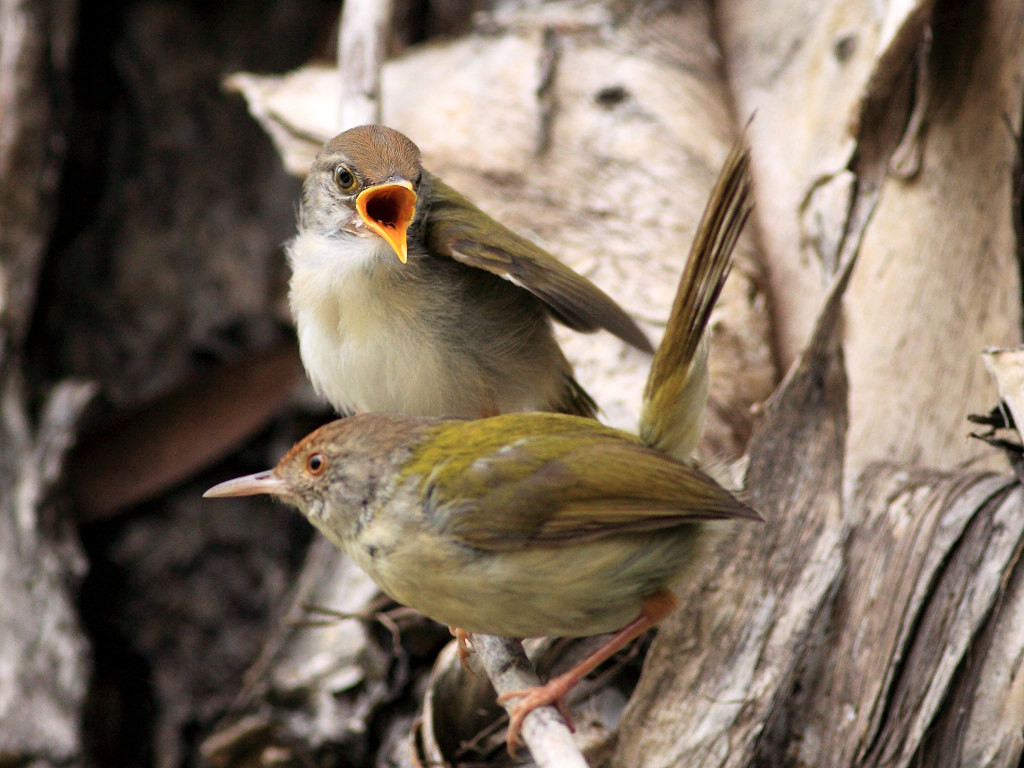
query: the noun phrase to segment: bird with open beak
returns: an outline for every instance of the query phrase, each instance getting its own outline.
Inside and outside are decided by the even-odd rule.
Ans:
[[[638,325],[604,292],[529,240],[510,231],[422,167],[419,148],[403,134],[383,126],[369,125],[350,129],[326,143],[319,152],[304,185],[298,233],[287,247],[291,269],[290,302],[297,325],[302,360],[313,385],[340,411],[388,411],[414,415],[480,417],[521,410],[547,410],[593,417],[596,404],[578,383],[552,332],[552,318],[583,333],[603,328],[644,352],[653,349]]]
[[[297,507],[320,531],[364,568],[387,594],[435,619],[470,632],[507,636],[614,634],[587,658],[542,686],[503,694],[511,709],[507,741],[511,752],[524,718],[539,705],[556,704],[566,713],[563,698],[580,679],[671,611],[676,604],[675,590],[686,582],[730,522],[761,520],[759,514],[687,460],[701,433],[708,388],[708,323],[730,269],[733,249],[753,205],[749,154],[740,141],[727,158],[700,224],[644,394],[638,437],[603,425],[592,419],[550,413],[518,413],[473,420],[427,418],[377,413],[360,414],[325,425],[295,445],[274,469],[221,483],[204,495],[222,497],[268,494]]]

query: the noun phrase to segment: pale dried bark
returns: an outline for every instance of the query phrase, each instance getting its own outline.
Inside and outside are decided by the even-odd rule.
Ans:
[[[1021,755],[1019,669],[1024,647],[1009,628],[1020,616],[1021,492],[1013,478],[945,467],[978,455],[1005,471],[1005,460],[982,443],[965,441],[965,409],[988,410],[996,391],[979,376],[978,351],[993,339],[1020,338],[1020,297],[1013,192],[1023,84],[1020,15],[1014,4],[995,1],[949,21],[949,9],[923,4],[889,6],[890,18],[874,18],[869,5],[779,6],[767,23],[745,2],[720,5],[729,66],[741,108],[759,108],[751,133],[760,192],[758,196],[783,356],[795,356],[814,314],[816,328],[750,445],[747,483],[753,502],[769,520],[768,541],[737,540],[720,553],[706,580],[694,584],[694,605],[665,624],[625,720],[614,764],[636,766],[701,765],[1018,765]],[[834,272],[824,309],[808,312]]]
[[[844,307],[850,391],[851,424],[845,451],[851,478],[877,458],[944,468],[988,455],[981,445],[963,440],[965,414],[986,409],[994,394],[976,355],[985,345],[1013,345],[1021,339],[1020,282],[1013,225],[1013,166],[1024,76],[1018,7],[1014,3],[988,2],[961,9],[924,0],[880,6],[871,2],[785,3],[764,14],[759,3],[731,0],[718,4],[727,63],[739,110],[759,114],[751,130],[777,343],[782,361],[788,365],[802,346],[829,281],[843,258],[859,260]]]
[[[945,469],[992,454],[977,442],[963,440],[966,414],[985,411],[996,395],[978,354],[986,345],[1012,346],[1021,342],[1021,292],[1014,216],[1021,216],[1014,191],[1016,145],[1024,99],[1024,25],[1016,2],[988,2],[946,18],[933,18],[918,37],[922,83],[914,88],[915,108],[924,115],[920,128],[912,123],[896,151],[917,157],[915,172],[909,177],[898,169],[887,177],[880,190],[879,204],[865,230],[846,304],[848,366],[851,380],[851,424],[846,450],[851,477],[877,459]],[[893,80],[910,77],[911,57]],[[877,129],[864,114],[861,135]],[[983,465],[1002,470],[1006,465],[999,460]],[[875,84],[868,97],[877,100],[881,88]],[[892,398],[892,387],[898,387],[905,397]]]
[[[749,452],[748,493],[770,522],[721,543],[680,613],[665,623],[625,716],[630,674],[591,686],[577,716],[592,765],[1020,765],[1024,594],[1019,566],[1021,490],[1013,480],[955,466],[975,456],[1003,471],[995,451],[964,438],[963,412],[988,409],[997,391],[978,372],[981,346],[1019,344],[1021,315],[1012,183],[1023,90],[1020,12],[1009,0],[989,0],[950,18],[953,3],[717,3],[716,12],[736,115],[725,98],[706,9],[698,4],[633,18],[626,2],[595,3],[505,4],[465,37],[412,49],[384,70],[385,119],[418,140],[434,169],[517,229],[532,233],[640,315],[657,337],[700,208],[736,124],[757,108],[751,131],[766,270],[752,257],[737,271],[716,319],[715,410],[726,429],[709,433],[713,452],[740,453],[756,423],[750,412],[775,380],[760,285],[769,279],[779,360],[793,372],[763,414]],[[132,4],[119,54],[134,113],[155,135],[141,156],[114,153],[114,190],[99,208],[106,219],[59,252],[53,266],[60,290],[44,308],[55,329],[41,337],[54,382],[79,365],[122,410],[188,382],[199,357],[229,357],[282,339],[284,261],[274,247],[291,229],[296,185],[266,173],[265,148],[213,108],[221,96],[189,84],[214,68],[195,50],[160,49],[191,26],[164,4]],[[0,578],[4,586],[2,659],[16,658],[11,719],[0,712],[1,759],[78,762],[86,652],[71,598],[82,560],[50,500],[86,389],[58,387],[32,423],[24,402],[47,402],[38,390],[22,390],[19,354],[35,300],[59,165],[60,73],[68,40],[55,32],[46,87],[13,90],[0,70],[0,240],[3,415],[0,425]],[[154,761],[170,766],[189,759],[185,724],[210,725],[236,690],[231,668],[258,648],[268,621],[256,608],[291,581],[280,552],[296,545],[285,511],[241,505],[213,513],[192,485],[150,507],[150,520],[125,528],[108,555],[128,574],[132,605],[114,607],[152,673]],[[233,713],[206,747],[210,763],[345,758],[411,765],[416,753],[406,741],[417,703],[392,698],[416,685],[408,671],[432,657],[445,631],[403,618],[398,624],[403,655],[375,619],[314,628],[284,624],[268,645]],[[333,68],[272,82],[238,77],[249,88],[275,92],[249,106],[298,147],[283,156],[300,173],[317,143],[337,131],[337,80]],[[606,336],[564,335],[578,372],[617,425],[633,427],[647,361]],[[432,682],[436,729],[494,730],[492,764],[504,760],[490,686],[468,691],[460,673],[448,688]],[[61,30],[71,5],[0,2],[0,66],[43,58],[42,48],[11,47],[12,13]],[[306,599],[331,608],[366,609],[365,585],[327,590]],[[239,461],[256,470],[288,446],[281,427]],[[9,632],[16,626],[56,629],[37,640]],[[37,685],[39,669],[58,674],[58,688]],[[237,553],[231,561],[204,559],[220,545]],[[29,174],[33,183],[9,185],[10,169]],[[23,624],[24,615],[53,615],[53,622]],[[19,112],[8,105],[28,96],[33,108]],[[277,557],[253,554],[261,544],[277,547]],[[290,618],[310,618],[298,599]],[[83,323],[65,320],[87,307]]]
[[[44,399],[34,418],[24,377],[22,352],[34,305],[38,279],[56,208],[57,183],[63,157],[63,129],[68,95],[60,85],[67,74],[74,35],[74,3],[57,0],[37,3],[3,0],[0,4],[0,596],[0,762],[38,766],[83,764],[81,722],[89,672],[89,651],[73,602],[86,565],[72,529],[55,502],[54,490],[61,478],[67,449],[76,434],[77,421],[94,388],[80,383],[62,382]]]
[[[374,2],[349,0],[343,4],[338,39],[338,74],[340,86],[339,115],[336,124],[340,130],[364,124],[380,122],[380,84],[381,64],[385,58],[394,8],[394,0],[378,0]]]
[[[0,701],[0,755],[4,761],[41,765],[84,765],[82,721],[90,668],[89,645],[80,625],[74,599],[87,566],[69,521],[61,519],[53,502],[68,446],[75,436],[78,417],[95,392],[92,386],[67,382],[53,391],[36,425],[29,422],[25,406],[26,394],[19,371],[8,366],[0,392],[0,592],[0,685],[4,693]]]
[[[351,561],[343,558],[326,539],[318,539],[309,551],[287,611],[277,620],[260,656],[247,675],[246,684],[215,732],[202,745],[203,758],[213,766],[233,766],[253,754],[262,761],[285,755],[312,760],[316,751],[326,745],[343,750],[352,759],[365,758],[367,717],[389,699],[393,684],[391,655],[370,638],[368,622],[376,622],[369,608],[379,598],[375,584]],[[329,612],[318,616],[318,608]],[[348,613],[354,617],[338,619]]]
[[[6,363],[24,341],[31,318],[39,274],[56,211],[56,196],[64,148],[63,125],[68,107],[67,78],[75,32],[74,25],[75,3],[65,0],[36,3],[14,0],[0,2],[0,181],[0,321],[0,362]]]
[[[784,711],[801,659],[794,649],[813,650],[816,629],[827,614],[827,601],[843,565],[842,442],[848,423],[843,355],[837,336],[840,300],[846,279],[839,280],[830,296],[810,344],[774,399],[750,445],[747,479],[750,502],[767,520],[764,528],[745,527],[721,546],[685,596],[682,608],[664,623],[618,733],[619,742],[613,766],[750,765],[782,759],[788,741],[785,725],[771,719]]]

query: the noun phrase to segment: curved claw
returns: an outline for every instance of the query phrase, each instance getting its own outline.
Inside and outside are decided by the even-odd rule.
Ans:
[[[669,590],[661,590],[650,595],[643,600],[639,616],[613,635],[596,650],[572,668],[543,685],[504,693],[497,698],[501,704],[513,698],[522,697],[510,710],[510,724],[506,740],[509,752],[514,757],[519,732],[524,718],[534,709],[540,706],[554,705],[565,718],[570,730],[574,729],[563,698],[582,678],[632,640],[654,625],[674,609],[677,600]]]
[[[561,678],[556,678],[546,684],[507,692],[498,696],[498,702],[503,704],[513,698],[522,697],[509,711],[510,720],[506,740],[509,755],[515,758],[517,745],[522,743],[519,734],[523,721],[527,715],[535,709],[542,706],[554,706],[564,719],[569,730],[574,732],[575,728],[568,708],[563,698],[573,684],[565,685],[566,681]]]
[[[480,675],[472,669],[468,661],[469,657],[475,652],[470,643],[470,633],[458,627],[449,626],[449,630],[451,634],[456,640],[457,654],[462,668],[467,672],[476,676]]]

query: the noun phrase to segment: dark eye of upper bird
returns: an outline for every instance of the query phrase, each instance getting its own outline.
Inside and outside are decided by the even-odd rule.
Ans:
[[[339,164],[334,170],[334,180],[340,191],[347,194],[353,192],[358,185],[358,180],[354,173],[344,164]]]
[[[309,474],[315,476],[319,475],[326,469],[327,461],[324,455],[318,451],[309,455],[306,460],[306,469]]]

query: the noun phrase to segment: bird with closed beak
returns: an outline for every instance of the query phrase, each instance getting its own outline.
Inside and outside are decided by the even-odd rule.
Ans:
[[[686,459],[697,438],[707,393],[706,326],[730,266],[733,247],[751,208],[748,152],[738,144],[726,161],[701,222],[645,392],[638,437],[579,416],[549,413],[516,413],[471,420],[374,413],[359,414],[327,424],[297,443],[274,469],[225,482],[205,492],[212,497],[269,494],[298,508],[322,533],[366,570],[388,596],[438,621],[473,632],[509,637],[613,635],[578,665],[542,686],[504,694],[500,699],[511,702],[508,744],[512,751],[524,717],[537,706],[555,704],[565,713],[563,697],[583,676],[674,609],[674,589],[685,582],[726,521],[760,520],[758,514]]]
[[[480,417],[515,411],[544,410],[593,417],[596,404],[579,383],[553,335],[552,319],[583,333],[604,328],[634,347],[651,353],[651,344],[633,319],[599,288],[529,240],[507,229],[422,166],[419,148],[403,134],[381,125],[365,125],[345,131],[322,146],[304,183],[297,234],[286,247],[291,267],[290,302],[297,328],[302,361],[315,388],[340,412],[388,411],[412,415]]]

